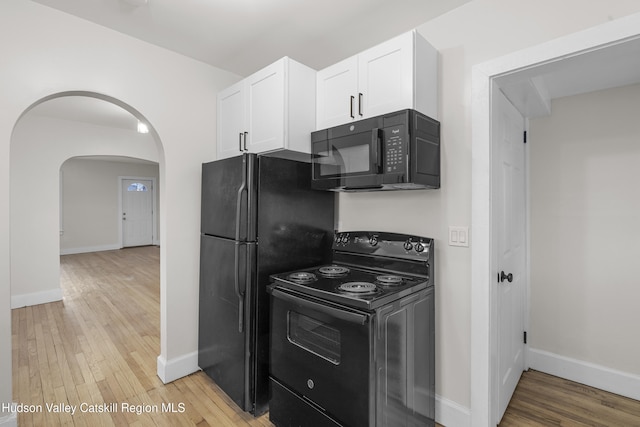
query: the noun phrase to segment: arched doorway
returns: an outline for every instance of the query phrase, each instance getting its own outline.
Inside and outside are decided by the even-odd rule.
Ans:
[[[11,144],[10,168],[11,174],[11,284],[12,306],[36,304],[60,299],[59,286],[60,222],[60,167],[69,158],[81,156],[124,156],[159,163],[160,174],[163,168],[161,142],[152,127],[149,134],[143,135],[136,132],[137,121],[145,119],[139,112],[115,99],[89,92],[67,92],[47,97],[32,105],[21,117],[14,129]],[[37,270],[32,267],[35,261],[38,266]],[[125,129],[130,124],[134,129]]]
[[[146,137],[137,134],[136,129],[119,128],[117,117],[108,117],[109,112],[127,115],[134,124],[145,118],[135,110],[114,99],[90,92],[67,92],[42,99],[24,112],[15,126],[11,141],[10,167],[11,205],[10,225],[11,231],[11,287],[12,307],[29,306],[60,300],[63,294],[60,285],[60,241],[61,237],[60,192],[60,166],[70,158],[93,156],[95,161],[104,161],[106,155],[111,160],[116,156],[142,159],[149,163],[156,164],[160,174],[164,168],[161,142],[153,128]],[[155,369],[156,357],[160,352],[158,342],[152,354],[147,357],[146,363]],[[156,323],[159,329],[159,307],[155,309]],[[156,305],[159,305],[159,276]],[[158,250],[156,261],[159,266],[160,259]],[[21,380],[14,373],[14,382]],[[74,102],[79,104],[72,108],[69,104]],[[65,303],[58,303],[63,309]]]

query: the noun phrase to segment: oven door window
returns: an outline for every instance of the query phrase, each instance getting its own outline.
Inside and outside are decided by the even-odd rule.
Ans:
[[[379,131],[376,129],[370,132],[365,132],[345,137],[335,138],[314,143],[313,151],[314,155],[313,162],[315,179],[329,178],[349,176],[368,175],[377,173],[380,166],[380,144]]]
[[[340,365],[341,346],[340,331],[318,320],[293,311],[288,311],[288,330],[287,335],[290,342],[336,365]]]

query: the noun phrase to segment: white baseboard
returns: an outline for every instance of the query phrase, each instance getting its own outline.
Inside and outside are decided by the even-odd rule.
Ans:
[[[436,422],[447,427],[467,427],[471,425],[471,413],[470,409],[443,397],[436,395]]]
[[[193,373],[199,370],[198,361],[198,352],[196,351],[167,361],[161,354],[157,359],[157,376],[166,384]]]
[[[12,309],[58,301],[62,300],[63,296],[61,288],[60,288],[39,292],[24,294],[15,295],[11,296],[11,307]]]
[[[0,416],[0,427],[17,427],[17,414],[16,412],[12,412],[2,416]]]
[[[529,362],[530,368],[576,382],[637,400],[640,400],[640,376],[598,365],[536,349],[529,349]]]
[[[65,255],[85,253],[106,251],[113,250],[118,250],[122,247],[118,244],[112,244],[108,245],[104,245],[84,247],[74,248],[68,248],[60,250],[60,255]]]

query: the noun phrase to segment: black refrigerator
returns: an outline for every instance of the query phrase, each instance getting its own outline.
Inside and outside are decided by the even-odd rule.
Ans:
[[[251,154],[239,156],[202,164],[202,193],[199,310],[199,342],[198,361],[200,368],[210,376],[219,387],[244,410],[257,416],[268,410],[269,390],[269,300],[266,290],[269,283],[269,275],[327,263],[330,259],[334,227],[334,193],[312,190],[310,186],[311,176],[311,163]]]

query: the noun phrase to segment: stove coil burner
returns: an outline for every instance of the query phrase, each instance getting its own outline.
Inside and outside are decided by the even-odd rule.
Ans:
[[[404,282],[403,281],[402,277],[395,275],[381,275],[376,277],[376,280],[383,285],[388,286],[396,286],[400,285]]]
[[[341,291],[359,295],[367,295],[376,293],[378,289],[376,285],[372,283],[366,282],[350,282],[342,284],[337,289]]]
[[[288,275],[288,279],[295,282],[303,284],[308,283],[310,283],[316,281],[317,279],[316,275],[310,272],[295,272]]]
[[[326,277],[340,277],[344,276],[348,274],[350,270],[345,267],[334,265],[329,265],[331,266],[326,266],[318,268],[318,272],[322,275]]]

